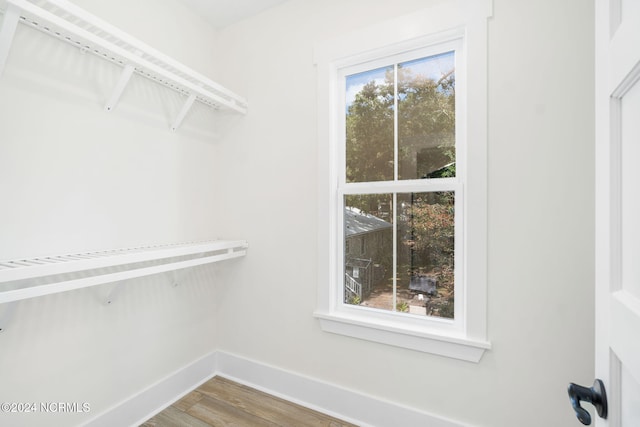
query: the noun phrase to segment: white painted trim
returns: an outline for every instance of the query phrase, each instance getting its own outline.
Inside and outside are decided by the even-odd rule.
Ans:
[[[491,344],[486,341],[475,340],[464,337],[444,333],[440,334],[422,331],[415,328],[409,328],[406,322],[395,325],[381,322],[374,322],[369,318],[361,318],[340,314],[317,313],[313,315],[319,319],[321,327],[324,331],[413,350],[434,354],[475,363],[480,361],[485,351],[491,349]]]
[[[208,354],[171,374],[161,380],[95,416],[83,425],[89,427],[138,426],[213,377],[221,376],[300,405],[363,427],[397,427],[400,419],[403,427],[419,426],[440,427],[472,427],[471,425],[422,411],[385,399],[364,394],[323,381],[222,351],[217,351]]]
[[[459,0],[437,4],[418,12],[354,31],[335,39],[319,42],[314,48],[314,58],[317,68],[318,152],[318,286],[316,316],[325,331],[454,358],[478,362],[483,352],[490,348],[487,329],[487,85],[487,19],[492,15],[492,1]],[[363,189],[362,185],[350,183],[341,187],[343,173],[336,161],[344,150],[340,143],[343,131],[336,108],[340,103],[340,71],[344,68],[390,56],[402,54],[460,38],[463,40],[462,53],[456,60],[464,61],[466,98],[466,104],[460,104],[465,123],[460,138],[468,140],[457,156],[466,174],[456,193],[464,193],[462,219],[456,214],[456,229],[462,233],[463,261],[456,257],[456,325],[445,325],[435,319],[422,319],[420,332],[416,333],[416,319],[406,316],[402,322],[390,314],[382,319],[374,313],[364,313],[342,303],[340,264],[343,258],[342,242],[336,231],[342,220],[341,195]],[[428,184],[434,187],[454,182],[445,180]],[[386,184],[382,183],[366,191],[381,191]],[[412,190],[414,182],[401,183],[408,190]],[[426,340],[416,340],[416,336],[429,336]],[[393,328],[379,327],[393,322]],[[367,327],[366,316],[372,317]],[[400,323],[406,324],[403,332]],[[439,339],[446,334],[448,339]]]
[[[371,426],[382,427],[396,427],[400,424],[404,427],[418,426],[441,427],[463,427],[465,424],[376,397],[367,395],[316,379],[304,376],[279,368],[220,351],[218,355],[217,375],[219,375],[320,412],[336,417],[363,427]]]
[[[216,352],[212,352],[167,376],[156,383],[144,389],[138,393],[120,402],[91,419],[83,425],[89,427],[138,426],[178,400],[203,383],[215,376],[216,370]]]

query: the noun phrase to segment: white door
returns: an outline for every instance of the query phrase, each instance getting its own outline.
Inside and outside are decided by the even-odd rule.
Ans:
[[[596,377],[603,380],[608,400],[608,415],[606,420],[595,415],[597,427],[640,427],[640,0],[596,0],[596,239]]]

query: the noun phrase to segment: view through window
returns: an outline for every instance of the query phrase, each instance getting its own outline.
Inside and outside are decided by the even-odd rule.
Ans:
[[[345,75],[345,155],[342,191],[344,214],[344,303],[395,312],[454,319],[455,252],[456,248],[455,213],[461,197],[457,192],[456,165],[455,51],[447,51]]]

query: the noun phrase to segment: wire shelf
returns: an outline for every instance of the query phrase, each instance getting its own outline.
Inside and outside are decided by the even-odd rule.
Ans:
[[[214,240],[201,242],[151,246],[113,250],[0,261],[0,303],[3,303],[114,282],[228,260],[246,255],[248,244],[243,240]],[[94,273],[85,277],[68,279],[63,277],[74,273],[91,271]],[[41,283],[36,279],[54,275],[54,281],[48,283]],[[127,266],[124,270],[116,271],[111,267]],[[154,261],[153,266],[148,263]]]
[[[179,112],[172,125],[173,130],[177,129],[195,100],[217,110],[224,110],[242,114],[247,113],[247,100],[201,74],[97,17],[65,0],[0,0],[0,7],[4,3],[3,17],[0,35],[0,75],[1,75],[12,44],[17,23],[22,23],[77,47],[80,51],[91,53],[124,68],[122,76],[105,108],[108,112],[114,108],[130,78],[132,72],[165,86],[187,97],[183,109]]]

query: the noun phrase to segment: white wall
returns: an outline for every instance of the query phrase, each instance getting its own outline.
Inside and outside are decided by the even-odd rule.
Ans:
[[[170,91],[135,76],[116,109],[108,114],[101,109],[120,75],[117,67],[21,25],[3,75],[0,79],[0,181],[3,187],[0,212],[0,259],[200,240],[217,237],[219,228],[216,216],[221,209],[215,180],[220,138],[210,137],[218,132],[209,108],[195,108],[175,134],[168,127],[184,99]],[[94,416],[215,349],[214,268],[197,268],[184,277],[180,287],[172,288],[170,275],[150,276],[124,288],[112,305],[105,307],[104,300],[112,285],[21,301],[0,335],[0,402],[88,402],[92,412],[82,415],[0,414],[1,426],[70,425]],[[216,63],[212,47],[215,31],[179,3],[171,0],[102,1],[85,0],[75,2],[165,52],[215,79]],[[0,304],[0,318],[8,307]]]
[[[250,111],[243,125],[230,133],[220,151],[224,163],[218,172],[234,184],[220,188],[221,198],[230,209],[221,212],[229,237],[237,235],[249,240],[251,247],[244,269],[227,272],[234,287],[218,287],[219,324],[235,326],[219,330],[221,350],[473,425],[491,427],[572,425],[576,423],[565,390],[570,381],[591,384],[593,367],[593,84],[593,12],[591,3],[578,0],[555,1],[495,0],[494,16],[489,23],[489,338],[494,346],[477,365],[321,332],[313,315],[316,291],[316,226],[317,196],[315,72],[312,59],[313,43],[426,6],[424,1],[345,0],[293,1],[220,32],[218,49],[227,67],[220,70],[221,76],[250,99]]]
[[[250,254],[233,268],[196,270],[179,289],[170,288],[168,277],[147,278],[127,287],[111,307],[100,303],[109,286],[23,301],[0,339],[0,401],[90,401],[93,416],[216,348],[377,397],[478,426],[492,427],[576,425],[565,392],[568,381],[591,384],[593,367],[593,96],[592,5],[581,0],[495,0],[495,14],[489,24],[489,338],[494,346],[477,365],[321,332],[313,316],[316,294],[316,77],[311,54],[315,42],[424,7],[425,0],[295,0],[216,33],[173,0],[114,1],[82,0],[81,5],[249,98],[250,114],[227,123],[195,110],[177,134],[166,130],[182,100],[142,81],[133,82],[117,110],[107,115],[101,108],[119,74],[108,65],[22,29],[17,37],[23,48],[13,51],[0,84],[0,178],[3,188],[0,222],[0,259],[216,237],[248,239]],[[11,425],[51,425],[51,419],[32,414],[11,418]],[[57,425],[72,424],[71,418],[55,418]]]

